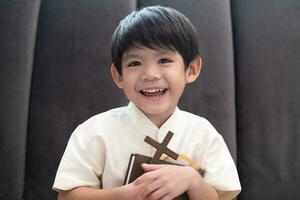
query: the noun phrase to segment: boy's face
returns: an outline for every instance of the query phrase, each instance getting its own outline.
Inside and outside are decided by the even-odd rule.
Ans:
[[[185,70],[184,63],[181,55],[176,51],[159,48],[154,50],[146,47],[140,46],[142,47],[131,47],[123,54],[122,63],[122,77],[117,71],[113,64],[111,69],[112,75],[117,85],[124,90],[126,96],[131,101],[155,124],[159,127],[171,116],[174,111],[183,92],[186,83],[189,83],[195,80],[200,73],[201,63],[200,57],[198,57],[192,62],[187,70]]]

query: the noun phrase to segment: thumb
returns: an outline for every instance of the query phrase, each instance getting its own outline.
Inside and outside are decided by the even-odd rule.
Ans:
[[[148,164],[144,163],[143,162],[142,167],[146,173],[147,172],[157,170],[161,168],[162,166],[163,165],[153,164]]]

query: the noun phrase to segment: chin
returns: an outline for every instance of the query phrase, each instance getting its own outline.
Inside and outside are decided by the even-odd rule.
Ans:
[[[152,115],[160,114],[162,111],[159,107],[155,106],[143,106],[139,108],[144,112],[144,113]]]
[[[170,111],[170,108],[163,108],[162,106],[158,105],[154,105],[152,106],[147,106],[143,107],[142,111],[148,115],[153,115],[151,116],[159,115],[163,115],[167,114],[168,115],[167,113],[172,111]],[[172,114],[171,112],[170,114]]]

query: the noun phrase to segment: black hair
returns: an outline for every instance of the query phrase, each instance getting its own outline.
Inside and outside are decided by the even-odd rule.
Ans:
[[[156,6],[149,6],[151,7],[146,7],[131,13],[122,20],[117,27],[112,37],[112,43],[111,47],[112,61],[121,75],[122,75],[122,70],[121,65],[123,54],[129,47],[134,46],[138,47],[140,45],[154,49],[158,47],[177,51],[182,56],[186,69],[199,53],[198,44],[198,40],[196,35],[196,31],[190,20],[177,10],[168,7]]]

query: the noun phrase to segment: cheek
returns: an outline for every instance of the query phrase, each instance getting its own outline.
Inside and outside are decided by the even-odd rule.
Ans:
[[[176,83],[178,84],[184,82],[185,82],[185,71],[183,70],[171,70],[173,71],[169,71],[167,76],[169,81],[172,81],[172,83]]]
[[[132,87],[133,85],[133,81],[132,83],[131,79],[127,79],[123,80],[123,85],[124,89],[127,89]]]
[[[131,90],[135,88],[136,82],[136,77],[128,74],[123,77],[127,77],[123,79],[123,86],[125,90]]]
[[[173,70],[168,73],[168,77],[167,77],[170,88],[173,93],[180,94],[183,92],[186,82],[185,75],[185,71],[183,70]]]

